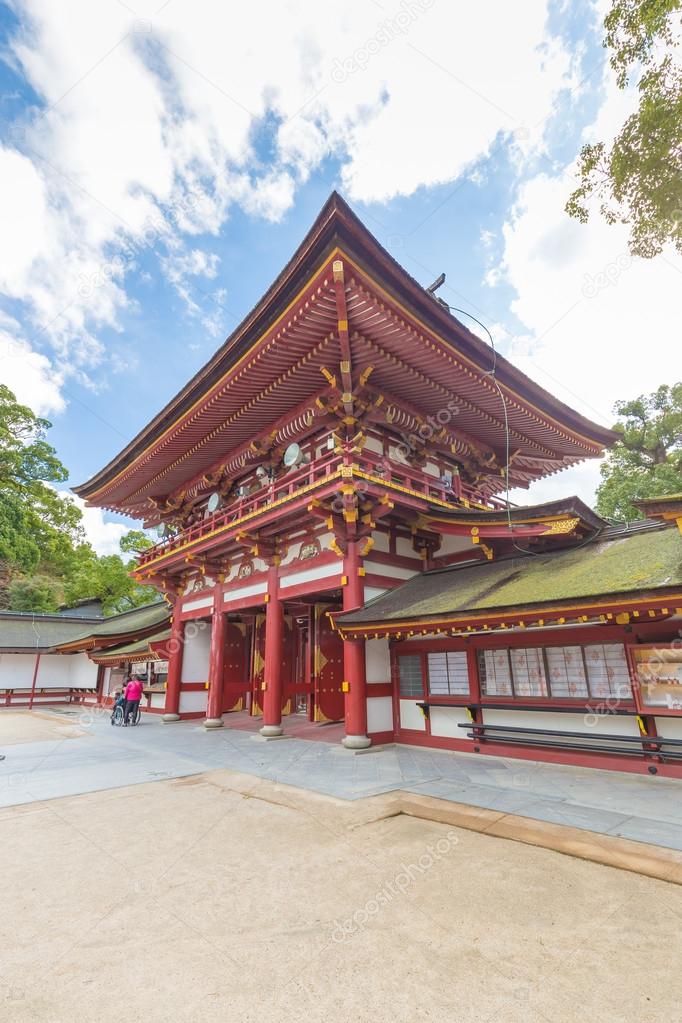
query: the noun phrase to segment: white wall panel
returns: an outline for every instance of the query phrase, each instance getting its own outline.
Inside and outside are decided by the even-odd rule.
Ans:
[[[401,699],[399,703],[400,709],[400,727],[406,729],[426,731],[426,724],[424,716],[421,709],[417,705],[416,701]]]
[[[237,587],[224,593],[224,604],[238,600],[243,600],[253,596],[259,596],[263,594],[267,591],[267,584],[264,580],[250,585]]]
[[[187,612],[203,608],[212,607],[214,599],[212,595],[209,595],[204,597],[189,601],[184,602],[182,605],[182,611]]]
[[[657,730],[660,735],[667,738],[682,739],[682,717],[656,717],[655,720]]]
[[[458,724],[462,723],[471,724],[464,708],[448,707],[430,707],[430,716],[431,734],[435,736],[462,739],[467,740],[467,729],[459,728]]]
[[[397,579],[406,580],[419,573],[420,569],[417,563],[415,569],[411,569],[399,566],[366,560],[364,564],[365,569],[368,574],[375,574]]]
[[[291,574],[280,578],[280,588],[285,589],[290,587],[331,577],[340,576],[342,571],[341,561],[322,565],[314,566]]]
[[[380,732],[393,730],[393,710],[391,697],[380,697],[367,700],[367,722],[368,732]]]
[[[179,713],[188,713],[205,712],[207,707],[207,702],[208,690],[201,691],[180,692]]]
[[[211,627],[207,624],[203,629],[197,626],[193,629],[189,628],[193,623],[187,623],[185,633],[186,638],[183,649],[182,669],[181,680],[188,682],[199,682],[208,680],[209,655],[211,632]]]
[[[36,658],[36,654],[18,654],[2,653],[0,657],[0,688],[30,688],[32,681]]]
[[[366,677],[368,683],[383,683],[391,681],[389,645],[388,639],[367,640],[365,645],[366,657]]]
[[[584,733],[586,738],[595,733],[634,736],[639,735],[639,729],[635,717],[605,714],[597,716],[589,711],[573,713],[553,713],[549,711],[535,711],[529,712],[509,710],[490,710],[483,708],[483,723],[523,727],[574,731]]]

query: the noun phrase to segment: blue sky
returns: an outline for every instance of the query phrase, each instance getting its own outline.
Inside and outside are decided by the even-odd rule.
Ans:
[[[445,270],[444,299],[487,323],[501,351],[564,400],[608,424],[614,400],[654,387],[670,375],[671,287],[678,287],[679,261],[670,253],[646,266],[629,259],[624,231],[593,219],[587,227],[570,222],[562,208],[574,182],[572,166],[583,140],[615,130],[633,102],[616,89],[601,46],[602,3],[536,3],[513,6],[485,1],[470,12],[440,0],[351,3],[340,13],[306,2],[273,5],[266,29],[255,12],[219,13],[209,3],[128,4],[71,0],[54,11],[47,0],[18,1],[0,9],[0,170],[6,183],[0,203],[0,373],[24,400],[53,420],[51,439],[70,472],[70,485],[84,481],[121,449],[201,366],[258,299],[295,249],[333,187],[341,191],[368,227],[411,274],[426,285]],[[590,499],[598,473],[592,464],[537,486],[533,498],[573,490]],[[113,545],[120,529],[93,512],[87,522],[100,549]],[[650,330],[652,359],[644,367],[633,364],[627,350],[641,341]]]

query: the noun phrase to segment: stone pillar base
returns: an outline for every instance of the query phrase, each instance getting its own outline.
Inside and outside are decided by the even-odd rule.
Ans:
[[[207,718],[204,722],[204,727],[207,729],[213,729],[223,727],[224,723],[222,718]]]
[[[281,736],[283,733],[283,729],[282,725],[264,725],[259,729],[261,736],[268,738]]]
[[[356,735],[346,735],[341,742],[346,749],[356,750],[361,749],[365,749],[371,746],[371,739],[366,736]]]
[[[175,713],[166,713],[162,715],[162,722],[174,722],[180,720],[179,714]]]

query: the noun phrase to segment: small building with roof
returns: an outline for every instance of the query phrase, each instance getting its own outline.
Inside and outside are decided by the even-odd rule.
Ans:
[[[0,706],[33,706],[66,702],[107,703],[111,694],[133,666],[146,678],[150,690],[146,703],[151,708],[154,688],[163,694],[165,651],[153,641],[163,642],[170,615],[167,604],[161,601],[104,619],[98,602],[88,602],[87,607],[80,607],[70,614],[68,608],[52,615],[28,612],[0,612]],[[136,644],[134,657],[127,648]],[[141,657],[142,646],[147,656]]]

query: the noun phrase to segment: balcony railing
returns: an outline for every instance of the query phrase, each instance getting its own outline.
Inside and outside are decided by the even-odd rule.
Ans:
[[[138,562],[141,567],[161,556],[183,548],[189,544],[245,517],[291,498],[320,483],[337,472],[345,462],[345,456],[331,451],[273,481],[268,481],[249,494],[231,500],[228,506],[182,530],[173,536],[161,541],[141,554]],[[396,463],[369,452],[364,452],[359,456],[353,455],[353,465],[360,471],[380,478],[388,485],[413,492],[427,499],[434,499],[454,507],[460,506],[463,500],[493,510],[501,510],[507,505],[496,498],[485,498],[455,475],[451,486],[446,486],[443,481],[417,468]]]

